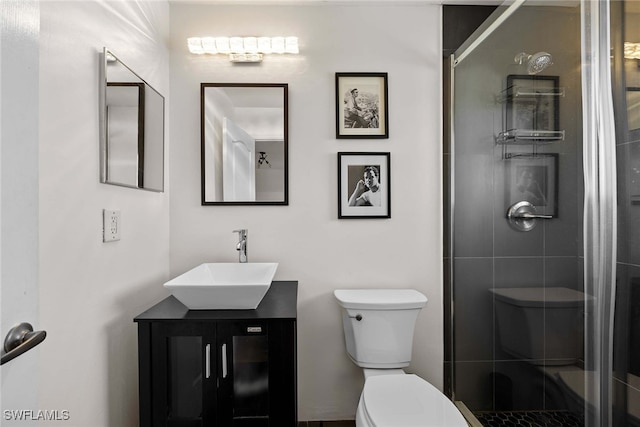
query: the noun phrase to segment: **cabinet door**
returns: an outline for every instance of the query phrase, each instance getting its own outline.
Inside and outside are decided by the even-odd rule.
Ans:
[[[270,403],[270,421],[272,426],[283,427],[297,427],[297,373],[296,338],[296,321],[288,320],[270,320],[269,325],[269,333],[270,375],[269,390],[271,398]]]
[[[215,327],[207,327],[200,323],[159,323],[152,324],[152,426],[181,427],[201,427],[214,425],[216,418],[215,361]]]
[[[268,322],[237,322],[218,322],[218,341],[220,356],[218,373],[220,382],[219,395],[220,421],[222,426],[243,427],[263,427],[274,426],[270,421],[270,379],[269,374],[270,368]]]

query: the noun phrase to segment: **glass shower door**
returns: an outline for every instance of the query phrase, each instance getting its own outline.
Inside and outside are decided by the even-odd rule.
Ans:
[[[605,346],[600,340],[585,342],[585,334],[592,338],[595,326],[601,327],[607,314],[601,310],[603,282],[612,282],[603,272],[603,263],[596,256],[606,249],[607,223],[615,209],[606,204],[602,170],[612,170],[610,160],[592,144],[602,130],[585,126],[585,121],[602,123],[599,107],[607,107],[599,92],[583,83],[597,80],[602,69],[590,65],[599,46],[585,45],[585,28],[600,28],[598,2],[536,3],[519,1],[498,9],[487,24],[455,53],[452,76],[452,125],[454,136],[450,150],[451,240],[450,244],[451,348],[447,363],[453,398],[464,403],[485,426],[525,419],[533,425],[599,425],[592,421],[602,414],[587,410],[600,402],[588,393],[602,384],[599,371]]]
[[[640,255],[640,236],[637,225],[640,218],[640,196],[638,175],[640,162],[640,68],[638,64],[640,57],[640,3],[633,1],[617,1],[611,3],[611,31],[614,106],[616,124],[618,227],[615,302],[615,318],[613,332],[613,375],[611,388],[612,402],[612,426],[640,426]]]

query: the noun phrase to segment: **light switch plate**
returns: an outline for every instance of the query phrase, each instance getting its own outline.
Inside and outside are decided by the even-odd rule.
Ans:
[[[121,212],[118,210],[111,210],[103,209],[103,242],[111,242],[120,240],[121,236]]]

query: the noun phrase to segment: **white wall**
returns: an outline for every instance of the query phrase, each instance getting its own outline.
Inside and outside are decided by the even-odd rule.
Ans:
[[[278,261],[280,265],[276,278],[298,280],[298,375],[300,420],[353,419],[363,380],[360,370],[349,361],[344,348],[340,312],[331,292],[336,289],[358,287],[413,287],[425,293],[430,301],[418,318],[412,370],[441,388],[443,354],[441,176],[441,22],[439,5],[380,5],[354,6],[319,4],[300,6],[221,6],[172,3],[171,8],[171,227],[171,276],[175,276],[205,261],[237,261],[236,235],[231,231],[243,226],[249,229],[249,261]],[[200,82],[280,82],[289,83],[290,171],[290,205],[285,207],[200,206]],[[391,151],[392,218],[383,220],[337,220],[337,155],[339,151]],[[335,140],[335,72],[389,72],[389,140]],[[298,35],[301,53],[298,57],[268,57],[259,66],[233,65],[224,58],[191,56],[186,48],[188,36],[251,35]]]
[[[40,407],[31,409],[69,410],[70,419],[64,426],[134,426],[138,424],[137,349],[137,330],[132,318],[166,295],[161,285],[169,276],[169,195],[107,185],[99,183],[99,133],[98,110],[99,54],[105,45],[168,99],[169,90],[167,38],[169,27],[169,7],[166,2],[142,1],[70,1],[66,2],[44,1],[41,5],[40,72],[40,166],[39,170],[40,326],[49,332],[46,341],[40,345]],[[122,210],[122,240],[114,243],[102,243],[102,208]]]

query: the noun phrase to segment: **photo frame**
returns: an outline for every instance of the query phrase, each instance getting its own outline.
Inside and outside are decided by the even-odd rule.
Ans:
[[[342,219],[353,218],[391,218],[390,167],[390,152],[338,152],[338,218]]]
[[[336,99],[336,139],[385,139],[389,137],[388,124],[388,95],[387,78],[388,74],[380,72],[362,73],[350,72],[346,73],[336,73],[335,77]]]
[[[558,153],[523,155],[515,155],[508,158],[506,178],[507,200],[509,206],[521,201],[528,201],[535,207],[536,213],[558,217],[557,205],[558,197]]]
[[[556,94],[559,87],[559,76],[523,75],[507,75],[506,129],[510,131],[514,130],[540,132],[545,133],[559,131],[559,98]]]

